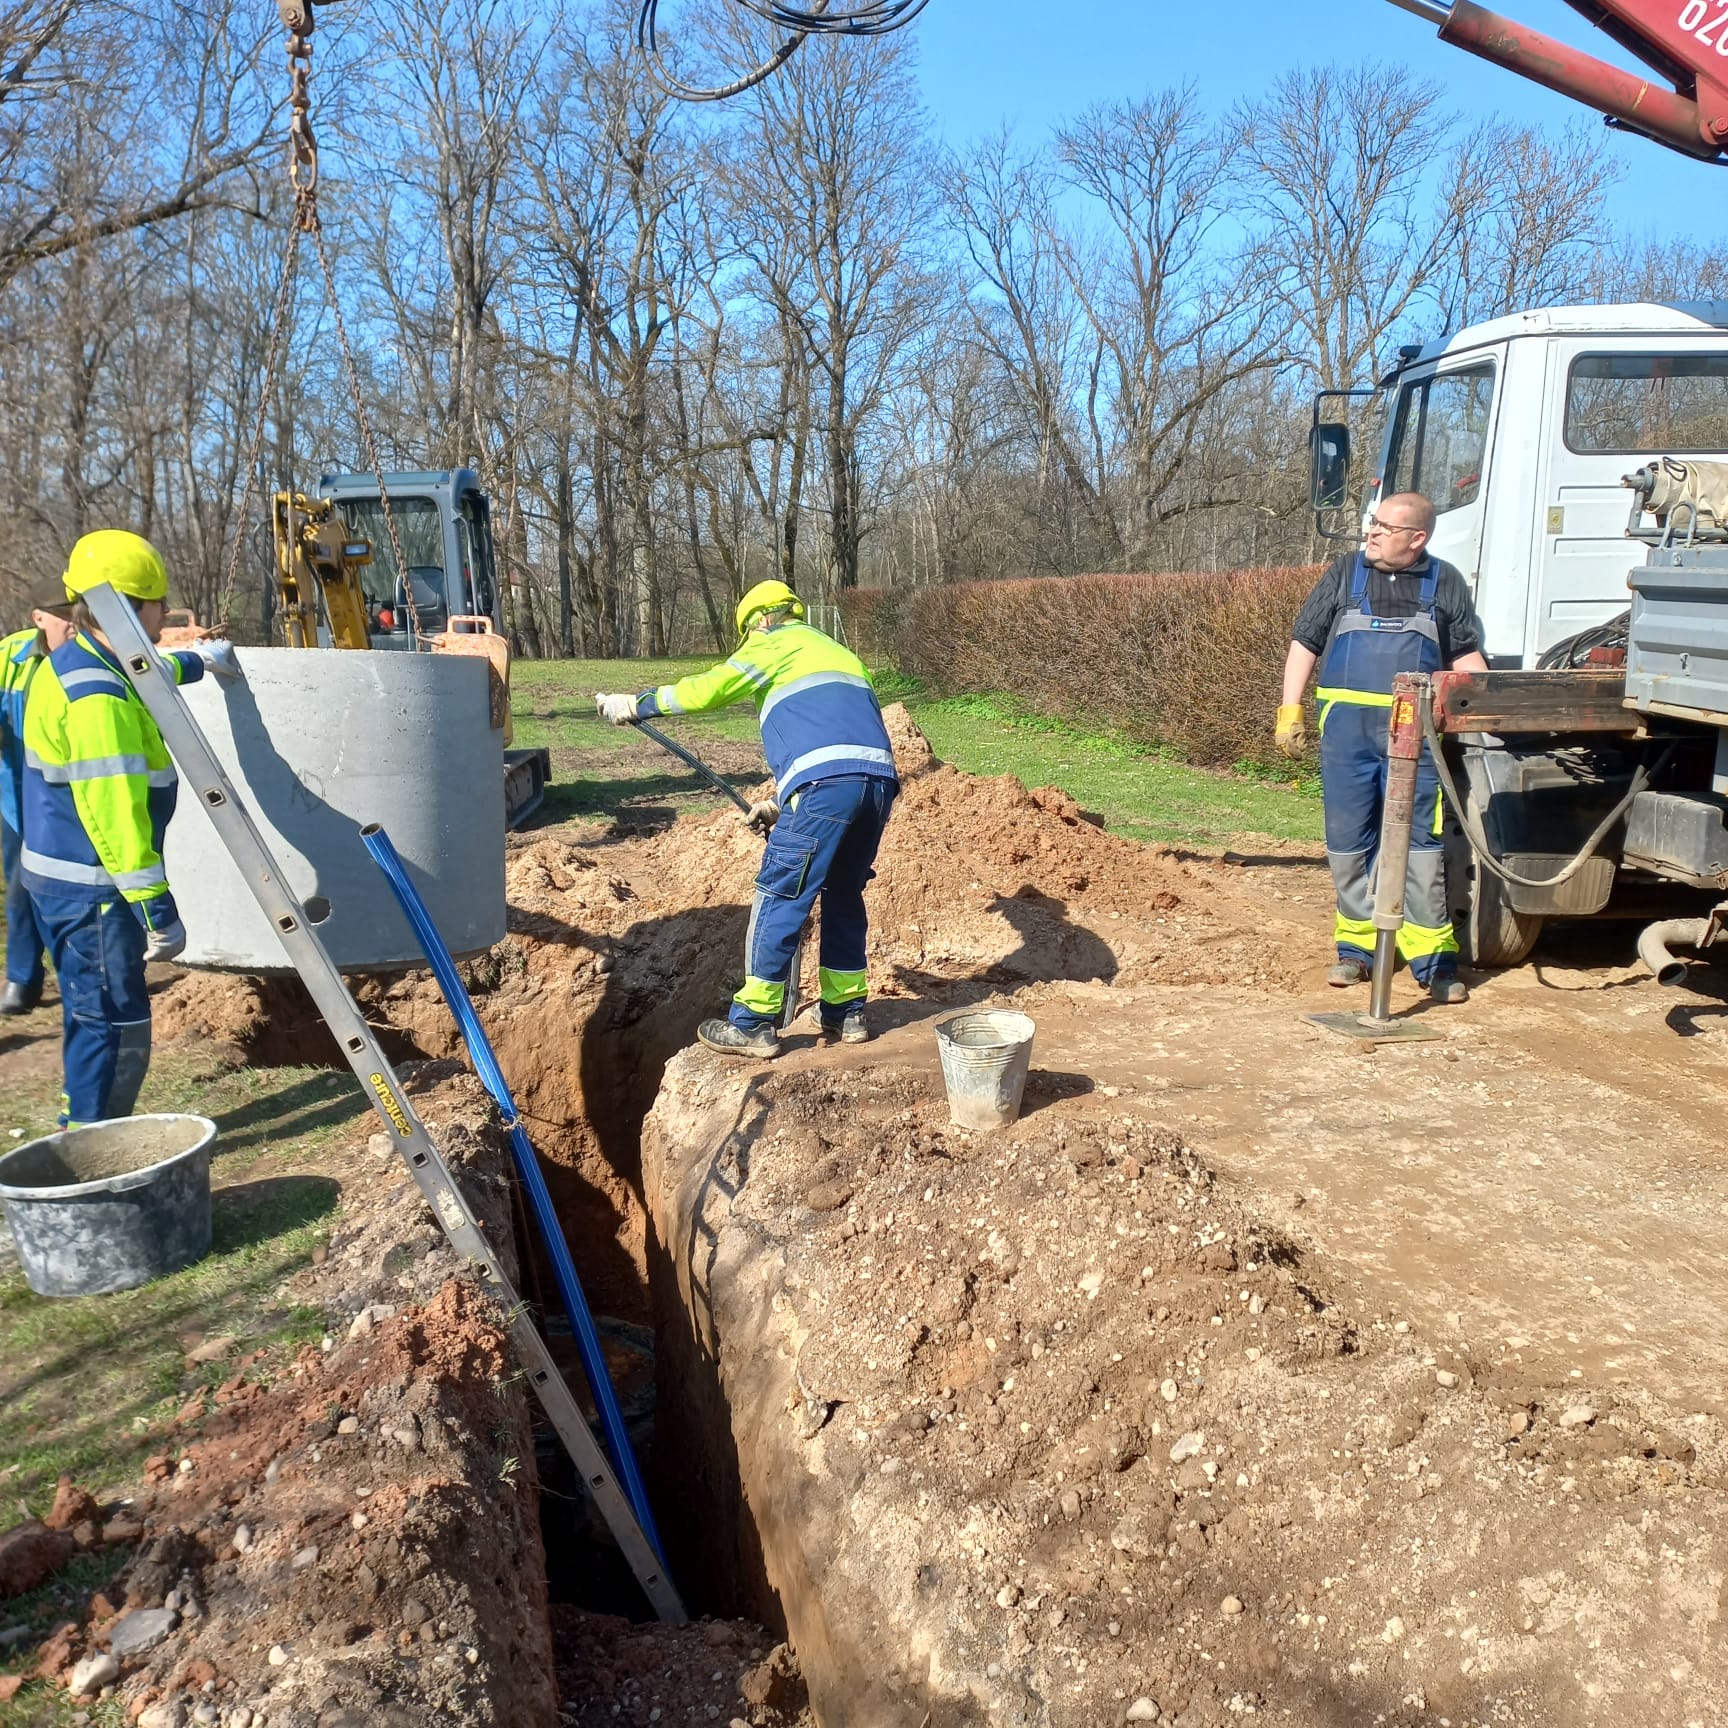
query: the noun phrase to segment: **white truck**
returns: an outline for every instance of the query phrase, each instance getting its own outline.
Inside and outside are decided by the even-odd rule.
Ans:
[[[1477,965],[1513,965],[1528,955],[1546,918],[1685,907],[1685,890],[1728,892],[1728,520],[1727,472],[1728,413],[1728,302],[1545,308],[1496,319],[1408,349],[1374,392],[1326,393],[1315,402],[1312,497],[1325,535],[1354,541],[1335,526],[1353,509],[1349,423],[1322,418],[1329,397],[1373,394],[1384,411],[1378,465],[1366,487],[1366,509],[1395,491],[1423,491],[1440,512],[1431,549],[1464,572],[1482,621],[1490,673],[1437,678],[1435,720],[1460,800],[1449,830],[1449,881],[1462,945]],[[1645,955],[1668,982],[1683,974],[1661,943],[1709,945],[1722,921],[1703,917],[1655,929]]]

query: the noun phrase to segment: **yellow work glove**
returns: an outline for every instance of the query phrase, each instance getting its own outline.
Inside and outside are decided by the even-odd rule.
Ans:
[[[1299,757],[1304,754],[1307,744],[1307,730],[1304,710],[1301,703],[1279,705],[1277,710],[1275,740],[1282,753],[1292,757]]]

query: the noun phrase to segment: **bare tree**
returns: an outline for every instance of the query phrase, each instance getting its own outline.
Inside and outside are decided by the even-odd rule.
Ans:
[[[1347,70],[1327,68],[1286,73],[1263,98],[1241,105],[1233,121],[1244,141],[1246,209],[1261,222],[1274,267],[1266,286],[1300,331],[1307,367],[1322,388],[1351,388],[1375,376],[1388,335],[1430,292],[1442,272],[1455,267],[1464,215],[1472,200],[1474,182],[1455,161],[1436,192],[1425,188],[1434,161],[1444,159],[1452,125],[1435,89],[1396,67],[1371,65]]]

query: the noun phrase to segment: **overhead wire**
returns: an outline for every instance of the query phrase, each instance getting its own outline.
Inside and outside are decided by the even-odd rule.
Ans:
[[[762,62],[736,79],[709,88],[688,83],[668,69],[659,38],[658,15],[660,0],[642,0],[638,17],[638,42],[653,78],[665,91],[682,100],[694,102],[721,101],[758,85],[779,70],[811,35],[866,37],[884,36],[909,24],[922,11],[929,0],[879,0],[837,11],[828,9],[822,0],[810,9],[773,0],[730,0],[737,6],[788,34]]]

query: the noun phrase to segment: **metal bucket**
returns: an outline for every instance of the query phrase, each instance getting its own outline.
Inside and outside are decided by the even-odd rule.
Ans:
[[[986,1010],[960,1014],[937,1024],[936,1035],[953,1124],[973,1130],[988,1130],[1007,1126],[1017,1119],[1029,1070],[1035,1027],[1031,1018],[1014,1010]]]
[[[31,1141],[0,1159],[0,1200],[30,1289],[44,1296],[87,1296],[129,1289],[191,1265],[209,1252],[212,1239],[210,1148],[217,1129],[209,1119],[187,1114],[154,1114],[90,1124]]]

